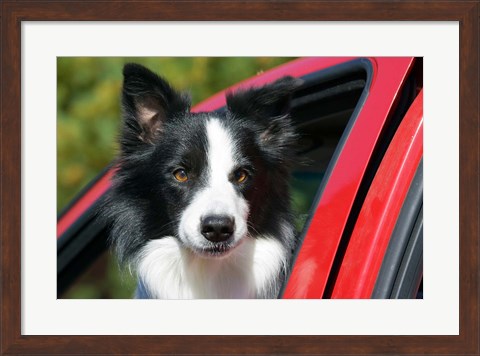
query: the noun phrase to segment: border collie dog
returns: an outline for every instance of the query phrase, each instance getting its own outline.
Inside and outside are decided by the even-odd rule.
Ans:
[[[296,137],[289,118],[291,95],[300,84],[300,79],[284,77],[269,85],[230,92],[226,95],[226,109],[216,112],[191,113],[189,96],[176,91],[163,79],[144,67],[136,64],[126,64],[123,71],[124,79],[122,94],[123,116],[124,121],[120,139],[120,152],[111,190],[101,212],[111,226],[111,240],[120,263],[135,271],[139,281],[136,298],[184,299],[205,298],[277,298],[289,266],[295,239],[289,192],[290,165],[293,160]]]

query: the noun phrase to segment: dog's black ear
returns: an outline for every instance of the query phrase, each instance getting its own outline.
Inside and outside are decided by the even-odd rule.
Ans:
[[[286,76],[270,84],[261,87],[246,89],[242,89],[235,92],[227,93],[226,99],[228,109],[236,115],[244,117],[251,117],[257,119],[273,118],[283,116],[289,113],[291,98],[294,91],[300,87],[302,83],[301,79]]]
[[[290,121],[290,112],[292,95],[304,82],[300,79],[286,76],[270,84],[260,87],[243,90],[227,93],[226,100],[229,111],[235,116],[254,120],[260,129],[259,136],[261,145],[267,148],[276,156],[280,157],[284,152],[283,148],[289,147],[294,144],[296,137]]]
[[[190,108],[190,99],[188,95],[176,91],[163,79],[148,69],[138,64],[126,64],[123,69],[124,83],[123,81],[122,101],[124,116],[124,128],[122,138],[122,148],[127,152],[140,144],[151,144],[162,132],[164,123],[169,118],[175,115],[188,112]]]

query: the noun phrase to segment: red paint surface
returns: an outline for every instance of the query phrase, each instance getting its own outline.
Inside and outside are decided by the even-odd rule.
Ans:
[[[315,299],[322,298],[339,244],[356,195],[382,129],[413,63],[414,58],[371,58],[374,70],[374,77],[371,84],[370,93],[353,127],[327,183],[310,224],[287,284],[283,298],[300,298]]]
[[[392,232],[422,156],[423,152],[423,90],[417,97],[402,121],[384,157],[370,188],[351,236],[332,294],[332,298],[370,298],[372,294]]]

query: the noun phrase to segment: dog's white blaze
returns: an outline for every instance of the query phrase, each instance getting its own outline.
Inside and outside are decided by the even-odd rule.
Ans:
[[[205,259],[195,254],[190,250],[182,246],[180,242],[173,237],[167,237],[157,240],[150,241],[143,249],[139,256],[137,267],[138,274],[151,298],[172,299],[223,298],[276,298],[280,289],[279,274],[285,267],[288,253],[279,241],[269,237],[263,236],[255,239],[247,237],[232,253],[229,258],[221,259]]]
[[[238,243],[247,233],[248,205],[244,198],[237,193],[233,185],[229,180],[229,176],[235,168],[236,164],[234,159],[235,155],[235,148],[230,134],[222,125],[219,119],[210,118],[206,125],[206,131],[208,142],[207,162],[208,168],[208,184],[203,190],[199,191],[192,201],[182,214],[180,221],[180,237],[185,244],[193,247],[200,248],[206,243],[205,239],[200,232],[200,222],[202,217],[210,215],[227,215],[232,216],[235,220],[235,226],[234,241]]]
[[[232,184],[228,181],[228,177],[235,165],[234,159],[235,149],[230,134],[222,126],[218,119],[210,119],[206,125],[206,129],[208,141],[208,155],[209,177],[209,184],[210,188],[216,189],[224,188]]]

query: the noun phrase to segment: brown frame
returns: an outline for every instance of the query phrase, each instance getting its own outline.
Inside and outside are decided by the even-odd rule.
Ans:
[[[1,5],[1,69],[0,73],[1,93],[0,144],[1,201],[0,206],[1,252],[1,354],[168,354],[172,353],[193,354],[341,354],[449,354],[476,355],[480,353],[479,334],[479,176],[479,1],[432,1],[378,2],[373,0],[356,2],[326,1],[271,1],[265,0],[248,2],[232,1],[166,1],[130,0],[98,1],[22,1],[4,0]],[[459,21],[460,25],[460,334],[456,336],[21,336],[20,247],[21,219],[21,21],[63,21],[170,20],[214,20],[237,21],[241,20],[352,21],[402,20],[419,21]]]

